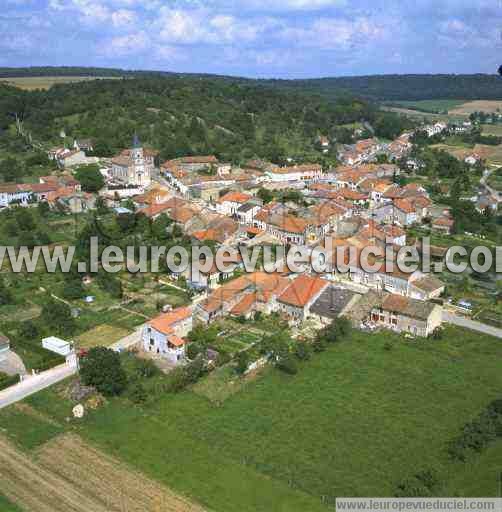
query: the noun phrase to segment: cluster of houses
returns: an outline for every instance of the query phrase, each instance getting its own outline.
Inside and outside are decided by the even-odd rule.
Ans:
[[[195,323],[208,324],[224,316],[251,317],[258,313],[277,313],[294,325],[311,318],[323,325],[343,315],[362,328],[386,328],[416,336],[428,336],[441,324],[441,307],[438,300],[445,290],[444,284],[435,277],[416,272],[410,274],[388,269],[389,246],[393,260],[407,241],[407,228],[427,221],[432,229],[448,234],[453,228],[453,221],[446,210],[436,207],[424,188],[414,183],[402,186],[396,183],[400,170],[395,161],[407,156],[411,150],[410,133],[406,133],[389,143],[383,144],[374,138],[358,141],[355,145],[342,147],[339,157],[343,164],[333,169],[324,169],[319,163],[280,166],[261,160],[251,160],[239,167],[220,161],[214,156],[188,156],[167,161],[157,166],[157,152],[143,148],[136,136],[131,147],[108,161],[102,171],[107,184],[101,194],[110,205],[118,207],[122,198],[129,197],[136,204],[136,213],[154,220],[165,214],[194,245],[210,243],[217,247],[302,245],[312,252],[319,247],[326,247],[328,237],[334,250],[330,258],[335,259],[335,250],[343,246],[347,252],[345,272],[336,269],[315,276],[306,267],[304,273],[292,273],[285,269],[270,273],[258,270],[251,274],[242,273],[243,263],[237,257],[234,270],[223,273],[214,266],[208,270],[195,272],[191,268],[173,278],[184,278],[189,286],[207,295],[190,306],[167,312],[147,322],[143,331],[142,342],[144,351],[164,358],[175,365],[185,360],[186,336]],[[0,206],[44,201],[71,205],[71,211],[93,207],[91,199],[81,192],[80,184],[65,170],[33,184],[6,185],[0,186]],[[384,256],[376,261],[380,266],[377,272],[366,272],[357,258],[350,258],[351,248],[356,256],[369,246],[382,248]],[[53,154],[63,168],[79,159],[79,152],[93,151],[89,141],[75,141],[74,149]],[[262,189],[269,190],[273,199],[267,202],[263,200]],[[322,149],[329,149],[330,143],[327,138],[319,138]],[[286,194],[290,199],[279,200],[281,193],[294,190],[295,194]],[[379,154],[387,154],[387,163],[380,163]]]

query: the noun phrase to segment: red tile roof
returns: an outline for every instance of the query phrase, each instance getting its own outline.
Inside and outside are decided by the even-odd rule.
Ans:
[[[278,301],[297,307],[303,307],[315,298],[321,291],[330,284],[327,281],[320,278],[306,275],[301,275],[293,281],[279,297]]]

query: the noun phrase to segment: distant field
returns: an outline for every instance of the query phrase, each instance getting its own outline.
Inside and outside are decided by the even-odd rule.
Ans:
[[[502,110],[502,101],[490,100],[477,100],[473,101],[467,102],[451,110],[449,113],[455,115],[469,115],[472,113],[482,111],[488,113],[497,112],[497,110]]]
[[[408,109],[415,110],[430,113],[437,113],[448,112],[451,110],[464,104],[466,100],[421,100],[419,101],[401,101],[396,103]]]
[[[465,116],[461,116],[459,115],[453,116],[449,114],[437,114],[433,113],[423,112],[409,108],[404,108],[404,105],[402,108],[396,107],[383,106],[382,109],[387,111],[394,112],[400,114],[405,115],[412,118],[417,118],[421,120],[425,119],[433,121],[441,121],[448,122],[457,119],[464,119]]]
[[[4,82],[8,84],[25,90],[48,89],[57,84],[63,84],[103,79],[116,79],[119,77],[99,77],[73,76],[57,76],[55,77],[14,77],[0,78],[0,82]]]
[[[502,126],[500,123],[499,125],[485,124],[486,125],[482,125],[482,134],[485,135],[502,136]]]

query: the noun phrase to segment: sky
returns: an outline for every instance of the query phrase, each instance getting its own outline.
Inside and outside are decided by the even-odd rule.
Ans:
[[[495,73],[502,60],[502,0],[173,0],[0,0],[0,66],[91,66],[222,74],[255,77],[297,78],[397,73]]]

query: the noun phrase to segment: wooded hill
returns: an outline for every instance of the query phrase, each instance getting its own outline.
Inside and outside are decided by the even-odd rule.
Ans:
[[[379,111],[375,105],[351,96],[339,97],[336,102],[330,102],[318,96],[297,91],[285,91],[251,82],[241,83],[207,77],[196,77],[166,75],[119,80],[102,80],[56,85],[46,91],[24,91],[6,85],[0,86],[0,127],[5,129],[14,122],[13,113],[17,113],[37,141],[48,145],[60,142],[59,133],[63,129],[69,137],[94,139],[96,152],[101,156],[111,155],[129,145],[135,132],[146,145],[160,150],[162,159],[191,154],[215,154],[223,160],[236,161],[254,157],[268,158],[278,163],[291,156],[298,161],[320,158],[322,154],[315,150],[315,139],[320,134],[333,136],[342,124],[366,121],[372,123],[381,136],[391,138],[409,126],[408,122],[396,115]]]
[[[298,80],[254,80],[244,78],[194,74],[180,74],[158,71],[145,71],[87,67],[50,67],[0,68],[0,77],[59,76],[139,77],[158,76],[200,77],[240,83],[267,85],[284,89],[319,94],[330,100],[345,94],[349,94],[373,100],[384,101],[435,99],[502,99],[502,78],[497,75],[478,74],[466,75],[443,74],[431,75],[420,74],[414,75],[384,75],[340,77]]]

